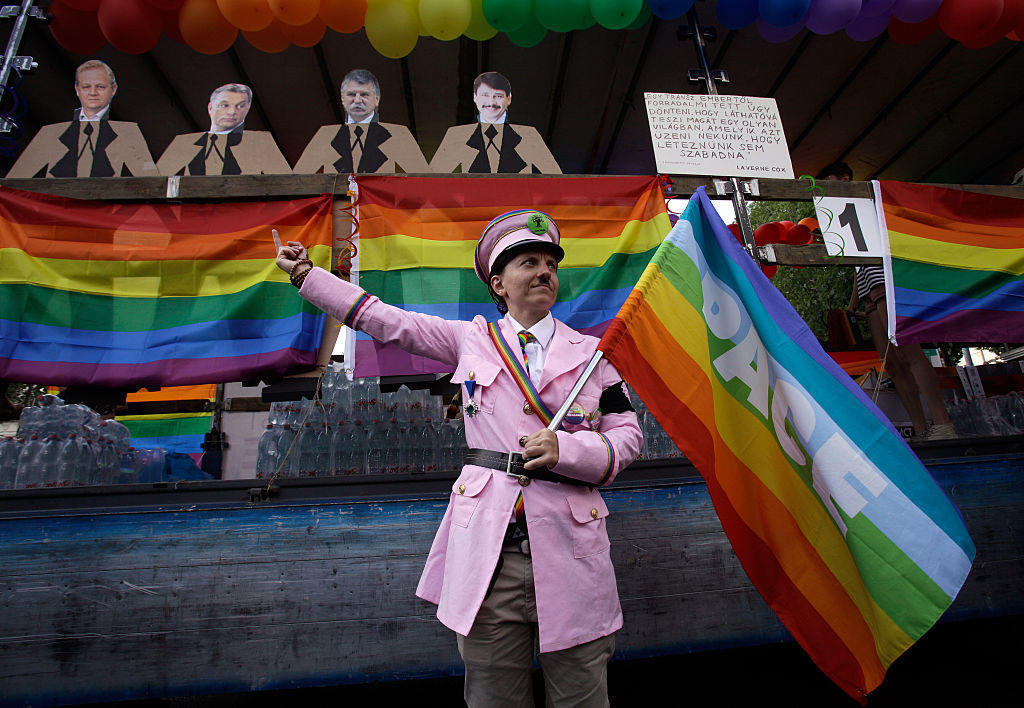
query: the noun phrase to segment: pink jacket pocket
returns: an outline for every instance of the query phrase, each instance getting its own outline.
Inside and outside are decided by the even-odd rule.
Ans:
[[[571,528],[573,540],[574,558],[583,558],[605,552],[609,549],[610,545],[606,530],[606,518],[609,512],[601,495],[595,490],[570,495],[566,497],[572,518]]]
[[[480,502],[480,495],[491,478],[491,474],[487,472],[475,472],[468,475],[464,472],[454,484],[451,501],[452,511],[451,520],[453,524],[463,527],[468,527]]]

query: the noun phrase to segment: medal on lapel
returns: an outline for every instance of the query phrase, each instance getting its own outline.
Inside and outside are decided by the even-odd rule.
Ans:
[[[464,383],[467,395],[467,402],[464,406],[465,415],[470,417],[474,416],[478,410],[478,407],[473,399],[473,395],[476,385],[475,376],[475,372],[471,370],[468,375],[467,379]]]

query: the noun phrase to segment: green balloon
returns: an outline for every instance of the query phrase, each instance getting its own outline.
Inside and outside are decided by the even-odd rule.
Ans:
[[[642,11],[646,9],[649,16],[649,10],[644,0],[590,0],[590,9],[596,21],[604,27],[614,30],[624,29],[628,27],[642,15]]]
[[[588,29],[596,24],[596,20],[592,13],[588,2],[585,8],[585,13],[577,29],[582,30]]]
[[[625,28],[628,30],[634,30],[643,27],[650,19],[652,15],[650,8],[646,2],[641,2],[641,7],[639,13],[636,17],[636,19]]]
[[[579,28],[583,22],[590,0],[534,0],[533,7],[533,14],[540,24],[551,31],[560,32],[568,32]]]
[[[506,35],[511,42],[519,47],[528,48],[535,46],[543,40],[547,33],[547,29],[544,27],[531,15],[525,24],[518,29],[511,32],[506,32]]]
[[[483,16],[491,27],[506,33],[515,31],[523,27],[531,17],[531,0],[483,0],[482,5]]]

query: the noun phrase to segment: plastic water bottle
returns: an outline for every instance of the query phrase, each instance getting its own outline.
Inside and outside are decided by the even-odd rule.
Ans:
[[[283,428],[276,428],[273,424],[268,424],[258,443],[258,456],[256,470],[256,478],[270,479],[277,471],[280,461],[278,446]]]
[[[37,435],[32,434],[22,447],[19,455],[15,488],[37,488],[40,484],[42,477],[42,473],[39,461],[39,456],[42,450],[42,444]]]
[[[385,427],[384,443],[385,441],[384,474],[396,474],[408,472],[407,442],[406,437],[407,426],[392,418],[390,425]]]
[[[440,427],[438,437],[438,466],[441,471],[449,471],[458,470],[461,466],[457,460],[459,445],[454,421],[443,421]]]
[[[367,434],[367,472],[370,474],[381,474],[386,472],[385,457],[387,446],[385,439],[387,431],[386,427],[382,425],[380,420],[373,420]]]
[[[306,422],[298,434],[293,451],[290,477],[311,477],[316,475],[316,463],[317,453],[316,449],[317,439],[317,431],[310,422]]]
[[[6,436],[0,439],[0,489],[10,489],[14,488],[18,469],[18,460],[21,450],[22,443],[18,440],[12,437]]]
[[[116,483],[117,478],[120,466],[119,457],[116,451],[114,441],[101,436],[98,438],[99,448],[96,458],[97,462],[97,483],[103,485],[107,485]]]
[[[60,442],[58,438],[55,434],[51,434],[42,441],[42,446],[39,454],[38,461],[40,472],[39,486],[44,487],[53,487],[57,486],[59,478],[58,464],[60,449]]]
[[[469,448],[467,443],[464,419],[458,419],[455,424],[455,432],[456,442],[458,446],[456,458],[456,469],[460,469],[463,461]]]
[[[57,486],[77,486],[83,473],[79,470],[80,458],[80,446],[76,433],[70,433],[66,439],[60,443],[57,464]]]

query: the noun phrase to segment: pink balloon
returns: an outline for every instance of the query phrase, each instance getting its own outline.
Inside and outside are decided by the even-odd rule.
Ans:
[[[944,0],[896,0],[893,9],[893,17],[902,22],[910,24],[914,24],[928,19],[933,16],[942,4]]]
[[[872,16],[865,16],[863,9],[861,13],[852,23],[846,26],[845,31],[848,36],[855,41],[863,42],[871,40],[879,36],[888,26],[891,18],[888,13]]]
[[[963,42],[969,42],[977,40],[985,35],[997,25],[1003,13],[1004,7],[1004,0],[945,0],[939,12],[939,26],[950,38]]]
[[[862,0],[813,0],[806,19],[806,25],[808,29],[816,34],[823,35],[831,34],[847,26],[857,17],[861,10]]]
[[[756,25],[760,36],[767,41],[773,43],[783,43],[793,38],[804,29],[804,23],[800,22],[786,27],[776,27],[766,22],[761,18],[758,18]]]

